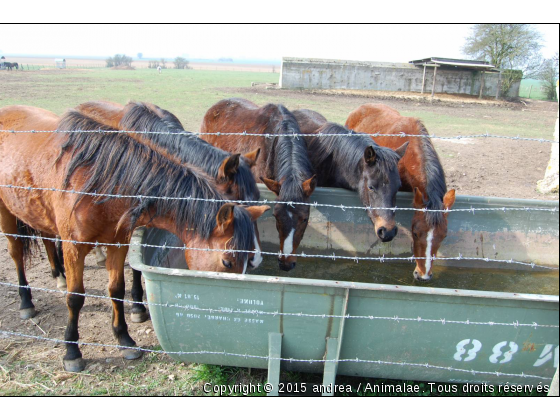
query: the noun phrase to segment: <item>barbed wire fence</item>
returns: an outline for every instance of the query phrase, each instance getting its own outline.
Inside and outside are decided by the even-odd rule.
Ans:
[[[438,325],[466,325],[491,327],[534,328],[559,329],[559,325],[540,324],[536,322],[521,323],[517,321],[485,321],[457,320],[416,317],[404,317],[396,315],[381,316],[375,315],[338,315],[297,313],[274,311],[246,310],[203,308],[196,305],[181,305],[174,303],[161,303],[112,298],[108,296],[83,293],[75,293],[53,289],[30,286],[23,286],[7,282],[0,282],[1,287],[24,288],[49,293],[57,293],[65,295],[75,294],[90,298],[121,301],[128,304],[139,304],[213,314],[231,314],[275,317],[279,316],[321,318],[357,319],[381,322],[431,323]],[[467,212],[473,214],[484,211],[494,211],[505,212],[516,211],[557,213],[559,208],[517,207],[501,207],[469,208],[442,210],[394,207],[388,208],[360,206],[350,206],[315,203],[280,202],[289,206],[302,205],[314,207],[329,207],[344,210],[383,210],[435,212]],[[483,375],[550,380],[553,378],[535,375],[469,370],[423,363],[395,362],[379,360],[337,359],[336,362],[358,363],[403,366],[467,373],[474,375]],[[34,191],[32,190],[84,195],[99,198],[131,199],[184,200],[219,201],[192,197],[160,197],[89,193],[81,191],[69,190],[55,188],[0,184],[0,188]],[[277,360],[285,362],[318,363],[327,363],[326,359],[295,359],[212,351],[170,352],[145,348],[134,347],[133,349],[148,353],[155,353],[173,355],[221,355],[256,359]],[[545,143],[558,143],[554,140],[485,134],[448,137],[399,134],[395,135],[355,133],[350,133],[346,135],[417,137],[428,137],[432,139],[453,139],[478,138],[491,139],[498,138]],[[389,262],[394,261],[412,261],[423,258],[413,257],[357,257],[337,255],[302,254],[284,254],[298,257],[351,260],[356,262],[365,261]],[[473,257],[466,257],[460,254],[455,257],[423,257],[432,260],[471,260],[515,264],[548,270],[558,270],[558,268],[522,261]],[[128,244],[114,243],[85,242],[33,235],[8,234],[0,232],[1,236],[60,242],[68,242],[93,246],[128,246]],[[68,341],[42,336],[36,336],[12,331],[0,330],[0,339],[18,337],[67,345]],[[82,130],[55,130],[51,131],[31,130],[0,130],[0,133],[99,133],[99,130],[86,131]],[[139,244],[143,247],[214,252],[223,252],[229,250],[178,246]],[[116,130],[100,131],[107,133],[178,135],[173,132],[156,132]],[[189,135],[243,135],[270,138],[277,135],[265,134],[254,134],[245,133],[185,133]],[[130,348],[125,346],[77,341],[79,345],[123,349]],[[258,200],[222,200],[242,204],[264,204],[279,203],[278,201]],[[280,253],[260,251],[264,255],[284,255]],[[311,136],[303,134],[282,134],[286,136]],[[236,252],[254,253],[254,250],[236,250]],[[327,136],[327,134],[313,134],[313,136]]]

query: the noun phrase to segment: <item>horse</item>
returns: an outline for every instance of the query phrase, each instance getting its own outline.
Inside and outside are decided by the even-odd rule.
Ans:
[[[402,182],[402,191],[413,191],[413,206],[418,209],[413,216],[411,230],[413,238],[413,252],[416,259],[416,266],[413,274],[415,279],[419,281],[429,281],[432,277],[432,258],[436,256],[440,246],[447,234],[447,213],[440,211],[451,209],[455,201],[455,190],[447,190],[444,171],[436,151],[429,137],[429,133],[421,121],[416,118],[403,116],[396,110],[383,104],[365,104],[350,113],[346,121],[346,127],[368,133],[397,134],[401,133],[415,135],[414,137],[390,136],[374,136],[375,141],[380,145],[394,149],[402,145],[404,141],[409,141],[409,146],[403,158],[399,162],[399,171]],[[421,209],[436,210],[436,212],[425,212]]]
[[[320,114],[311,110],[302,109],[293,111],[303,134],[314,134],[305,137],[311,161],[317,176],[317,182],[318,186],[343,188],[358,192],[363,205],[373,208],[366,211],[374,226],[377,237],[383,242],[391,241],[396,235],[398,231],[395,220],[395,214],[393,210],[378,209],[396,207],[396,195],[401,185],[398,169],[398,163],[405,153],[408,143],[404,144],[395,151],[378,145],[370,138],[353,132],[338,124],[329,122]]]
[[[6,62],[4,62],[4,66],[9,70],[11,70],[15,67],[17,69],[19,69],[19,67],[18,63]]]
[[[206,112],[201,127],[201,138],[215,146],[233,153],[246,153],[257,148],[262,150],[251,170],[256,178],[261,180],[276,196],[277,200],[273,211],[279,236],[280,252],[278,260],[280,269],[287,271],[295,269],[297,259],[294,255],[302,239],[308,223],[310,208],[307,204],[282,204],[287,202],[300,203],[307,203],[316,186],[316,177],[307,153],[307,148],[296,120],[292,113],[282,105],[268,104],[260,108],[252,102],[244,99],[232,98],[217,102]],[[212,133],[241,133],[262,134],[262,136],[248,136],[240,134],[217,135]]]
[[[104,101],[91,101],[76,106],[78,111],[100,122],[119,130],[142,132],[128,135],[141,138],[146,136],[153,142],[186,164],[194,166],[215,179],[222,193],[230,200],[256,201],[260,199],[260,193],[250,169],[259,154],[260,148],[241,157],[239,154],[234,155],[214,147],[185,130],[175,115],[153,104],[140,102],[130,102],[125,106],[115,103]],[[143,291],[140,272],[133,269],[133,282],[131,293],[135,302],[141,302],[143,295]],[[256,251],[248,263],[248,269],[255,269],[261,264],[262,258],[258,231],[255,227],[254,247]],[[132,322],[143,322],[148,319],[146,308],[141,303],[134,303],[132,309]],[[100,250],[96,252],[98,261],[102,260],[102,253]]]
[[[8,250],[15,263],[21,288],[20,316],[30,318],[35,312],[24,271],[25,249],[21,240],[16,239],[18,220],[45,238],[60,236],[63,248],[68,292],[67,301],[69,316],[65,333],[66,351],[63,361],[66,371],[82,371],[85,365],[79,346],[78,317],[84,302],[83,270],[85,257],[97,242],[116,244],[108,247],[106,267],[109,273],[109,294],[112,299],[124,299],[124,263],[132,230],[141,225],[163,229],[173,233],[186,244],[185,259],[190,269],[237,273],[245,273],[250,253],[254,252],[254,222],[269,206],[242,207],[231,203],[223,204],[224,198],[211,178],[161,150],[147,139],[140,141],[122,133],[107,133],[112,127],[104,125],[74,110],[70,110],[61,118],[48,111],[33,107],[11,106],[0,109],[0,128],[4,130],[26,131],[35,130],[39,133],[0,133],[0,184],[26,185],[32,189],[0,189],[0,227],[8,237]],[[128,333],[122,300],[112,300],[113,312],[112,328],[119,344],[126,347],[122,352],[124,359],[136,359],[142,354]],[[79,191],[84,194],[71,194],[55,190]],[[123,195],[128,197],[107,197],[106,194]],[[207,253],[201,249],[224,250]],[[193,200],[187,197],[204,199]]]

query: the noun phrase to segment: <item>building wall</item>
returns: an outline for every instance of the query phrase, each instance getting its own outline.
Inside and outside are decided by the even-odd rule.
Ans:
[[[280,80],[280,87],[290,89],[348,89],[421,92],[423,75],[423,69],[407,63],[392,63],[334,60],[327,60],[303,58],[283,58]],[[466,70],[448,70],[440,67],[437,71],[435,93],[457,93],[473,95],[478,95],[480,91],[481,72]],[[485,73],[484,78],[483,96],[495,96],[498,79],[498,73]],[[429,67],[426,69],[425,92],[431,92],[433,80],[433,68]],[[520,83],[516,83],[510,90],[507,96],[512,97],[518,97]]]

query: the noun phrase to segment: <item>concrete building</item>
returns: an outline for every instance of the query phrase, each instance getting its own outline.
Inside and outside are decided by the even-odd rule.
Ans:
[[[440,93],[479,95],[496,97],[498,86],[501,82],[500,72],[487,62],[468,60],[445,59],[435,57],[403,63],[397,63],[299,58],[286,58],[282,60],[280,87],[290,89],[346,89]],[[507,97],[518,97],[520,83],[515,83],[507,93]],[[499,96],[504,96],[502,91]]]

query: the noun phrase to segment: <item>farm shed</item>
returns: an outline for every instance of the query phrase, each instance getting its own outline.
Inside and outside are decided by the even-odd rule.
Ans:
[[[500,72],[487,62],[468,60],[459,60],[434,57],[412,61],[408,63],[398,63],[300,58],[291,58],[285,57],[282,61],[282,67],[279,87],[291,89],[347,89],[393,91],[426,92],[477,95],[481,94],[481,80],[482,82],[482,95],[495,97],[500,79]],[[515,83],[505,96],[518,97],[520,83]]]
[[[56,68],[65,69],[66,67],[66,59],[62,59],[59,58],[55,59],[55,64]]]

